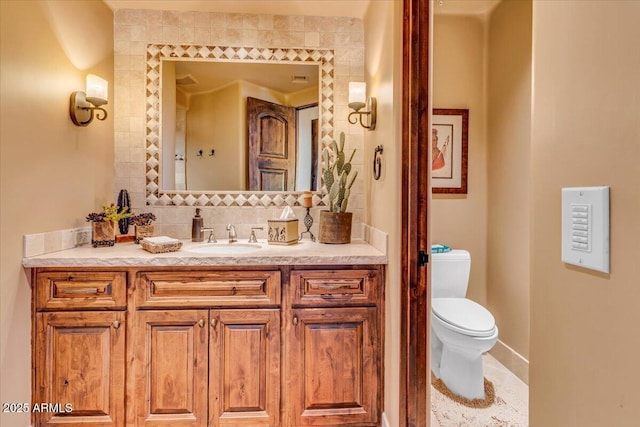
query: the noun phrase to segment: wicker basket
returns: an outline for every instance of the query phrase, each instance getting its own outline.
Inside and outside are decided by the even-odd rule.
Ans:
[[[161,253],[174,252],[180,250],[181,246],[182,246],[182,242],[161,243],[156,243],[150,242],[146,239],[143,239],[140,244],[143,249],[151,253]]]

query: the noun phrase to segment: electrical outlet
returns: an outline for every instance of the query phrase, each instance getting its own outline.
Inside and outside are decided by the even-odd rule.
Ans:
[[[85,244],[89,244],[91,241],[91,230],[88,228],[81,228],[83,229],[78,229],[76,232],[76,246],[84,245]]]

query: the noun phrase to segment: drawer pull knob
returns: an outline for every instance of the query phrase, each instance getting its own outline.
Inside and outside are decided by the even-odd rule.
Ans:
[[[213,318],[211,321],[211,326],[215,329],[217,326],[217,319]]]
[[[202,328],[204,327],[205,323],[204,319],[200,319],[198,322],[198,325]]]
[[[298,323],[298,316],[294,316],[292,320],[293,324],[293,325],[297,325]]]
[[[117,320],[116,319],[113,323],[113,327],[116,329],[119,329],[120,325],[120,322]]]
[[[320,294],[321,298],[331,300],[345,299],[349,299],[352,298],[353,294],[332,294],[326,293],[328,294]]]

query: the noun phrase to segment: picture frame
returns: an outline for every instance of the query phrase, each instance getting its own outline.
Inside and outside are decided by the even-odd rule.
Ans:
[[[468,131],[469,109],[433,109],[432,122],[432,167],[431,171],[432,193],[453,194],[467,194],[468,162]]]

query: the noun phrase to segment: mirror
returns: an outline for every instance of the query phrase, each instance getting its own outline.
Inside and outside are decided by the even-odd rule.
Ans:
[[[161,101],[163,164],[167,164],[167,170],[162,172],[162,188],[167,190],[212,191],[296,191],[315,190],[318,151],[317,138],[319,76],[318,66],[314,64],[283,64],[170,60],[162,60],[162,82]],[[170,157],[173,152],[174,158],[173,172],[170,165]]]
[[[248,199],[260,200],[260,204],[269,205],[269,199],[279,195],[283,199],[305,190],[321,190],[322,184],[317,158],[322,149],[330,143],[333,137],[333,51],[321,49],[288,49],[174,45],[147,45],[147,122],[146,133],[147,155],[147,204],[193,204],[222,206],[245,205]],[[296,133],[287,140],[294,140],[293,148],[276,149],[259,139],[257,145],[277,157],[293,152],[294,161],[286,173],[273,173],[275,159],[257,160],[249,151],[250,139],[247,104],[250,97],[293,108]],[[259,136],[281,125],[274,118],[258,123]],[[199,104],[217,104],[214,110],[207,110],[202,117],[189,119],[189,110],[201,109]],[[189,127],[189,122],[219,132],[203,138],[197,126]],[[232,93],[233,103],[205,95]],[[262,164],[257,173],[260,178],[254,180],[250,167],[251,163]],[[292,75],[297,80],[307,80],[307,84],[291,83]],[[311,146],[312,137],[315,133],[316,146]]]

